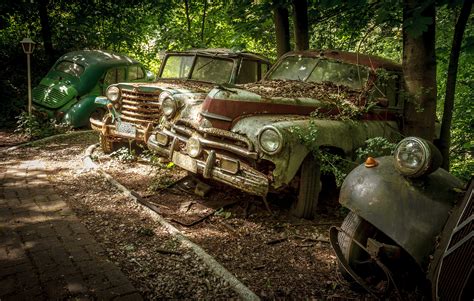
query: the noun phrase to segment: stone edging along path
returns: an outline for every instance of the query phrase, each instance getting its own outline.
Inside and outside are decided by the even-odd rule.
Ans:
[[[123,194],[143,207],[152,219],[160,223],[171,235],[177,239],[184,245],[190,248],[209,268],[214,274],[226,280],[234,291],[244,300],[260,300],[260,298],[242,283],[231,273],[203,249],[201,247],[190,240],[175,227],[169,223],[159,214],[156,211],[153,204],[148,203],[135,193],[131,191],[117,181],[111,176],[104,171],[92,160],[91,155],[98,146],[98,144],[95,144],[88,147],[83,158],[83,164],[86,169],[95,171],[105,178],[123,193]]]

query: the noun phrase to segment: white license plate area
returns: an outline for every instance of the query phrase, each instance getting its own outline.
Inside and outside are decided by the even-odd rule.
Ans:
[[[196,160],[186,155],[184,155],[178,152],[174,152],[172,158],[172,160],[174,163],[182,168],[194,173],[197,173],[197,164]]]
[[[136,134],[136,129],[134,124],[126,122],[117,122],[116,124],[116,128],[117,132],[129,135],[135,136]]]

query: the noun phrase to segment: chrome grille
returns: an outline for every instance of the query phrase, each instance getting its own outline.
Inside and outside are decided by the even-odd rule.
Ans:
[[[122,88],[121,107],[121,118],[125,121],[138,125],[146,125],[150,123],[157,126],[160,116],[161,118],[161,106],[159,102],[159,94],[153,93],[141,92],[123,89]]]

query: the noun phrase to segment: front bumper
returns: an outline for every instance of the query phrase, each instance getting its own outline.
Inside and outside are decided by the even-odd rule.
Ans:
[[[116,124],[112,123],[112,118],[109,114],[105,119],[101,120],[90,118],[90,123],[93,130],[101,132],[102,134],[110,139],[117,140],[129,140],[131,139],[140,142],[147,143],[150,136],[154,125],[150,123],[145,127],[135,125],[135,134],[125,133],[127,132],[121,132],[117,130]]]
[[[170,137],[172,140],[159,144],[156,139],[156,135],[151,135],[147,141],[148,148],[158,154],[171,160],[178,166],[195,174],[201,174],[205,178],[212,179],[223,183],[255,195],[266,196],[270,186],[268,178],[262,173],[258,171],[246,164],[222,154],[215,150],[203,150],[206,155],[206,159],[194,158],[178,150],[178,143],[186,142],[186,138],[176,134]],[[231,163],[232,168],[227,168],[230,166],[225,163]]]

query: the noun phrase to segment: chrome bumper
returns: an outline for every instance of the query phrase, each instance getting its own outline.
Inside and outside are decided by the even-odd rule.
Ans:
[[[215,150],[207,151],[207,158],[205,161],[191,157],[186,154],[176,151],[176,146],[179,141],[186,142],[187,138],[175,133],[171,136],[167,135],[173,139],[161,146],[156,140],[155,135],[151,135],[147,142],[148,148],[158,154],[171,160],[178,166],[195,174],[201,174],[205,178],[212,179],[223,183],[255,195],[266,196],[269,188],[269,180],[265,175],[247,165],[238,162],[236,169],[231,172],[219,166],[225,156],[218,155]]]
[[[101,132],[103,135],[113,139],[119,140],[124,139],[130,139],[146,143],[150,136],[153,128],[153,124],[149,123],[146,128],[138,126],[135,127],[136,131],[135,135],[117,131],[115,124],[113,124],[110,115],[103,121],[91,118],[90,119],[90,123],[93,130]]]
[[[206,178],[213,179],[244,191],[255,195],[266,196],[269,188],[269,181],[264,175],[253,169],[244,167],[241,166],[236,174],[232,174],[221,168],[216,165],[216,155],[214,151],[210,151],[207,159],[205,162],[191,157],[180,152],[174,151],[172,154],[172,161],[178,166],[196,174],[202,174]]]

